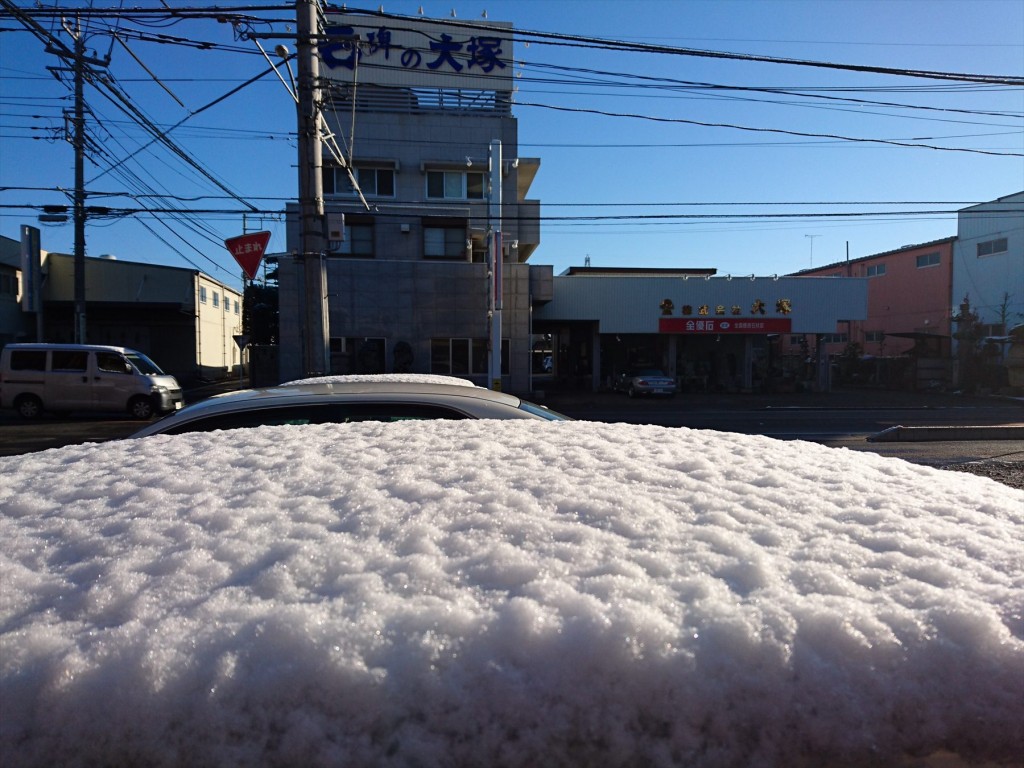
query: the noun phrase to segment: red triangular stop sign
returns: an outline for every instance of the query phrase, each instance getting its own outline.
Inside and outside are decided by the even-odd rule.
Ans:
[[[271,235],[270,231],[262,231],[225,239],[225,245],[251,280],[255,279],[258,269]]]

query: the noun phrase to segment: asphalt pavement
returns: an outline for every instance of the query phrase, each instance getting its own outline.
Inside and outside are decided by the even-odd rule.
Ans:
[[[599,420],[617,420],[626,409],[635,414],[665,418],[665,414],[676,414],[685,419],[688,415],[739,411],[787,414],[822,412],[885,412],[913,414],[913,424],[895,424],[871,435],[868,439],[873,442],[897,442],[999,440],[1024,441],[1024,396],[1004,395],[969,395],[957,393],[874,390],[835,390],[826,392],[776,393],[680,393],[670,400],[653,398],[632,401],[619,392],[539,391],[534,394],[537,402],[576,418]],[[996,418],[986,415],[976,423],[970,423],[989,410]],[[924,420],[942,422],[937,424],[920,424]]]

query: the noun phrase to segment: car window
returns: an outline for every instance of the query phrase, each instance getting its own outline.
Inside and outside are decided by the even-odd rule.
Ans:
[[[78,372],[86,370],[87,366],[88,352],[76,350],[52,350],[52,370],[57,371],[73,371]]]
[[[126,374],[131,372],[131,368],[127,362],[120,354],[108,352],[97,352],[97,367],[100,371],[113,373]]]
[[[162,434],[176,434],[268,426],[375,421],[391,422],[413,419],[459,419],[468,418],[464,413],[443,406],[399,403],[330,403],[260,408],[246,411],[222,414],[215,414],[169,428]]]
[[[160,367],[145,355],[137,352],[128,352],[126,356],[133,366],[143,375],[165,375]]]
[[[15,350],[11,352],[10,361],[10,366],[11,370],[19,370],[42,371],[46,371],[46,352],[37,350]]]

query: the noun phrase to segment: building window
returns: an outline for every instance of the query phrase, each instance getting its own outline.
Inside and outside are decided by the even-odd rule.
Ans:
[[[219,307],[219,293],[215,291],[212,294],[212,305],[215,309]]]
[[[395,172],[393,168],[383,167],[356,167],[353,172],[364,196],[369,197],[395,197]],[[322,170],[323,186],[324,195],[355,195],[355,190],[350,181],[347,171],[343,168],[337,166],[325,165]]]
[[[467,375],[471,374],[484,375],[488,374],[488,344],[486,339],[454,338],[456,339],[431,339],[431,373],[446,375]],[[501,375],[509,375],[509,339],[502,339]]]
[[[940,255],[938,251],[920,255],[916,256],[916,264],[917,268],[924,268],[939,265],[940,263]]]
[[[374,247],[374,228],[372,218],[352,216],[347,215],[344,227],[344,241],[331,241],[331,253],[351,256],[372,258],[375,254]]]
[[[386,373],[386,339],[375,337],[331,337],[329,343],[331,372],[335,374],[369,374]]]
[[[1005,253],[1008,249],[1008,238],[1001,238],[977,243],[977,257],[980,258],[1000,253]]]
[[[424,222],[423,230],[424,258],[466,260],[467,256],[467,236],[465,221],[446,223],[435,221]]]
[[[207,304],[207,290],[205,286],[200,286],[199,291],[199,297],[200,303]]]
[[[230,311],[231,301],[229,297],[225,295],[224,302],[224,310],[226,313]]]
[[[832,334],[820,334],[819,340],[823,343],[831,344],[838,343],[846,343],[848,340],[848,335],[845,333],[836,333]]]
[[[238,316],[240,309],[238,300],[234,300],[234,314]]]
[[[886,265],[883,263],[878,264],[868,265],[866,268],[866,276],[868,277],[881,276],[886,274]]]
[[[361,190],[365,196],[388,197],[395,197],[395,173],[393,169],[387,168],[356,168],[356,175]]]
[[[427,171],[427,197],[434,199],[484,199],[484,174],[480,172],[442,171]]]
[[[884,341],[885,335],[883,331],[876,330],[874,331],[865,331],[865,341],[872,343],[880,343]]]

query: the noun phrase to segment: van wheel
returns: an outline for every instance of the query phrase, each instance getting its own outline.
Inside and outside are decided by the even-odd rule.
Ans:
[[[37,397],[33,395],[22,395],[17,398],[14,405],[20,416],[25,419],[35,419],[39,417],[43,409],[41,400]]]
[[[154,414],[154,408],[152,400],[148,397],[142,396],[135,396],[129,402],[128,407],[128,411],[130,415],[137,419],[144,420],[148,420],[152,418]]]

